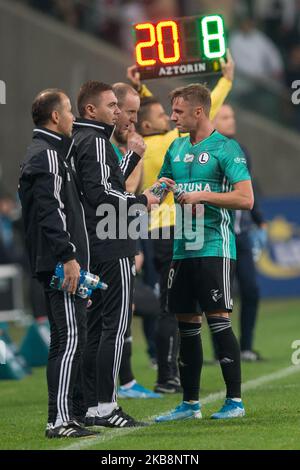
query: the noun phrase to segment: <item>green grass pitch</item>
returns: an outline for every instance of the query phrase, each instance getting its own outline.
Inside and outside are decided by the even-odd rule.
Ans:
[[[246,411],[246,418],[223,421],[209,420],[210,414],[219,408],[223,400],[214,393],[223,391],[224,387],[219,366],[205,365],[203,369],[201,394],[203,419],[165,424],[154,424],[146,428],[115,430],[101,428],[101,434],[93,439],[74,440],[70,439],[48,440],[43,436],[46,422],[47,402],[45,368],[34,369],[33,374],[20,381],[0,381],[0,449],[62,449],[135,450],[139,449],[154,450],[249,449],[300,449],[300,367],[292,366],[291,357],[294,351],[291,346],[294,340],[300,340],[300,300],[262,301],[256,335],[255,347],[267,360],[261,363],[243,364],[244,400]],[[147,419],[153,422],[153,417],[169,410],[181,401],[180,394],[153,400],[119,400],[119,404],[130,414],[139,419]],[[134,322],[134,370],[137,380],[147,387],[152,388],[155,380],[155,372],[149,366],[145,345],[141,332],[140,319],[136,318]],[[206,323],[202,328],[205,358],[211,358],[211,349]],[[238,307],[233,315],[236,332]]]

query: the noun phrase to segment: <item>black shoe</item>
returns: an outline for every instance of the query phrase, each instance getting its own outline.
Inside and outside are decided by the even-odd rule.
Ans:
[[[82,416],[76,416],[74,417],[74,421],[76,421],[76,423],[77,423],[82,427],[86,426],[85,425],[85,415],[80,415]]]
[[[135,419],[123,412],[122,407],[115,408],[110,414],[106,416],[100,417],[96,415],[94,419],[94,426],[101,426],[113,428],[135,427],[144,426],[148,426],[148,423],[140,422],[135,420]]]
[[[157,383],[154,388],[154,392],[166,394],[175,394],[176,392],[176,390],[174,386],[168,383],[160,384]]]
[[[167,382],[171,385],[175,387],[176,392],[174,393],[182,393],[183,391],[180,380],[180,378],[176,376],[172,377],[174,378],[168,380]]]
[[[54,427],[52,423],[47,423],[46,429],[45,432],[45,437],[49,437],[49,432],[50,434],[53,428]]]
[[[64,438],[68,437],[75,438],[84,438],[95,437],[98,433],[87,430],[82,427],[75,421],[70,421],[72,422],[65,423],[60,426],[55,427],[51,429],[46,430],[46,436],[49,438]]]
[[[164,383],[157,383],[154,388],[154,391],[158,393],[170,394],[181,393],[182,393],[182,387],[181,387],[179,379],[175,378],[171,379]]]
[[[95,420],[95,416],[85,416],[84,421],[84,426],[87,427],[94,426]]]

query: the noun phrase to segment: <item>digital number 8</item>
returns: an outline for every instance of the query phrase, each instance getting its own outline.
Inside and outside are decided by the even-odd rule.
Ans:
[[[224,56],[226,51],[226,47],[224,33],[224,26],[223,21],[221,17],[216,15],[211,15],[213,16],[208,16],[203,18],[201,22],[201,28],[203,37],[203,41],[204,55],[209,59],[220,58]],[[208,25],[213,22],[217,22],[217,33],[209,33],[208,29]],[[219,40],[219,51],[211,51],[211,46],[209,42]]]

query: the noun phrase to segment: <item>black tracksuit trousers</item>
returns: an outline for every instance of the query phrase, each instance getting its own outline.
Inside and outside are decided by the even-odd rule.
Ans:
[[[46,309],[50,325],[50,346],[47,369],[48,397],[48,422],[54,424],[58,416],[64,422],[68,422],[74,418],[73,409],[73,396],[74,386],[78,376],[78,369],[85,344],[86,334],[86,310],[87,300],[67,293],[55,290],[49,287],[50,276],[43,282],[46,302]]]
[[[116,390],[123,349],[125,332],[130,324],[132,315],[133,287],[135,271],[134,257],[126,257],[92,266],[91,271],[99,276],[102,281],[108,284],[107,291],[95,290],[91,298],[92,304],[87,311],[87,342],[83,358],[84,388],[87,407],[97,406],[98,403],[110,403],[116,401]]]

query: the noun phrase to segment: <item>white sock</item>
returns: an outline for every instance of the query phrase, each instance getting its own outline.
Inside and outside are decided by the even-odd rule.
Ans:
[[[135,385],[136,384],[136,380],[134,378],[133,380],[121,386],[124,389],[128,389]]]
[[[242,402],[242,399],[240,398],[231,398],[232,401],[237,402]]]
[[[187,401],[184,401],[184,403],[191,404],[191,405],[195,404],[199,404],[199,400],[191,400]]]
[[[86,414],[87,417],[95,417],[97,412],[97,406],[93,406],[95,407],[89,407]]]
[[[112,413],[113,410],[117,408],[117,404],[116,402],[112,402],[110,403],[98,403],[97,412],[97,416],[101,417],[106,416]]]

